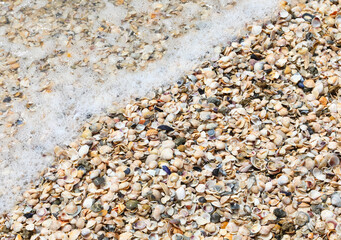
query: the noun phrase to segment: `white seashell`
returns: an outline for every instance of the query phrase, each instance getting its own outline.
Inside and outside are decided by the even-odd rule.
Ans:
[[[257,36],[258,35],[262,32],[262,27],[257,25],[254,25],[252,28],[251,33],[252,31],[252,34]]]
[[[320,169],[316,168],[313,169],[313,174],[315,178],[322,181],[326,180],[326,176]]]
[[[45,208],[42,208],[38,209],[36,213],[38,215],[36,216],[42,217],[46,215],[47,214],[47,210]]]
[[[277,180],[277,183],[280,185],[284,185],[288,183],[289,181],[289,180],[288,176],[284,175],[280,176]]]
[[[280,17],[282,18],[286,18],[290,15],[289,14],[286,10],[281,10],[280,13]]]
[[[321,216],[322,220],[326,220],[331,218],[335,218],[333,217],[335,216],[333,212],[329,210],[324,210],[321,212]]]
[[[84,237],[89,236],[91,232],[90,229],[85,228],[81,230],[81,235]]]
[[[290,79],[292,82],[297,83],[298,83],[298,82],[303,80],[303,78],[299,73],[295,73]]]
[[[196,191],[199,193],[201,193],[205,192],[205,188],[206,188],[205,184],[200,184],[196,187]]]
[[[313,18],[313,19],[311,23],[312,27],[317,28],[321,26],[321,20],[317,17]]]
[[[90,209],[93,204],[95,200],[92,198],[86,198],[83,203],[83,207],[89,209]]]
[[[319,191],[314,190],[310,191],[309,196],[309,197],[314,200],[318,199],[321,195],[321,193]]]
[[[197,217],[195,221],[196,221],[196,223],[200,226],[208,224],[210,221],[210,215],[208,213],[204,213],[203,215],[202,213],[202,216]],[[208,218],[207,216],[208,214]]]
[[[83,158],[86,156],[89,151],[90,147],[88,145],[84,145],[79,149],[78,153],[81,158]]]
[[[337,207],[341,207],[341,197],[339,192],[336,192],[332,194],[331,197],[331,202],[333,206]]]
[[[261,230],[262,226],[258,223],[255,224],[251,226],[253,227],[250,228],[250,232],[253,234],[255,234],[259,232]]]
[[[184,187],[181,187],[177,189],[176,192],[176,196],[178,200],[182,200],[184,199],[186,195]]]
[[[81,231],[77,229],[73,230],[69,233],[69,238],[67,239],[72,240],[76,240],[80,234]]]
[[[175,147],[175,142],[171,140],[165,140],[167,141],[163,141],[162,144],[162,148],[170,148],[171,149]]]
[[[265,185],[264,191],[269,192],[273,189],[273,183],[271,182],[267,182]]]
[[[227,224],[226,229],[227,231],[233,233],[234,233],[238,232],[239,228],[238,224],[237,226],[233,221],[231,221]]]
[[[173,158],[173,150],[169,148],[166,148],[162,150],[161,155],[160,154],[161,159],[170,160]]]
[[[267,234],[269,235],[263,236],[259,236],[258,239],[265,240],[271,240],[273,238],[273,234],[271,233]]]

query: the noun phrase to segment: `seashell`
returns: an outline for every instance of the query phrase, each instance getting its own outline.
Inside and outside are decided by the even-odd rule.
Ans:
[[[87,237],[91,234],[91,230],[86,228],[85,228],[81,230],[81,234],[83,237]]]
[[[146,133],[146,137],[150,137],[156,135],[158,135],[158,131],[155,129],[149,129]]]
[[[96,202],[92,205],[90,209],[94,212],[97,213],[101,211],[102,209],[103,211],[103,207],[100,202],[101,201],[98,201]]]
[[[214,211],[214,207],[209,203],[205,203],[203,206],[203,210],[208,213],[212,213]]]
[[[336,207],[341,207],[341,197],[339,192],[336,192],[332,194],[331,197],[331,204]]]
[[[191,182],[193,178],[192,174],[188,172],[187,172],[181,176],[181,182],[186,183],[186,184]]]
[[[333,167],[340,165],[340,160],[338,156],[334,154],[331,154],[327,156],[327,160],[328,166]]]
[[[315,17],[313,18],[311,23],[312,27],[317,28],[321,26],[321,20],[317,17]]]
[[[136,200],[128,200],[125,205],[125,207],[129,210],[135,210],[138,206],[139,202]]]
[[[141,230],[145,228],[146,228],[147,224],[146,225],[145,221],[141,220],[136,221],[133,225],[133,228],[137,230]]]
[[[265,226],[261,226],[260,232],[259,230],[260,235],[266,236],[270,233],[273,228],[273,225],[267,225]]]
[[[82,209],[81,207],[76,205],[74,202],[70,202],[65,208],[66,209],[64,209],[67,214],[73,216],[75,216],[79,214]]]
[[[84,145],[82,146],[81,146],[78,152],[78,155],[82,158],[83,158],[88,154],[90,147],[88,145]]]
[[[165,211],[165,207],[162,205],[157,205],[154,209],[152,213],[152,217],[158,221],[160,220],[161,216],[161,214]]]
[[[318,191],[314,190],[312,190],[311,192],[310,190],[309,197],[314,200],[315,200],[319,198],[322,194]]]
[[[331,218],[325,220],[328,230],[335,230],[337,228],[338,224],[338,223],[335,219]]]
[[[281,171],[284,166],[284,163],[280,161],[269,161],[266,165],[267,170],[269,174],[274,175],[272,174],[277,174]]]
[[[140,207],[139,207],[138,211],[139,215],[143,216],[147,215],[150,211],[151,209],[150,205],[146,204],[144,204]]]
[[[295,222],[296,224],[301,227],[308,223],[310,219],[309,215],[307,213],[300,211],[299,212],[298,211],[296,215]]]
[[[251,33],[252,31],[252,34],[257,36],[258,35],[262,32],[262,27],[258,25],[254,25],[252,28]]]
[[[314,178],[310,176],[308,176],[305,180],[306,185],[308,189],[312,189],[315,188],[316,183],[315,178]]]
[[[251,234],[255,234],[254,235],[258,233],[261,229],[262,227],[260,223],[258,222],[254,224],[253,224],[250,229]]]
[[[147,224],[147,229],[151,231],[155,230],[158,226],[158,223],[155,221],[150,221],[148,225]]]
[[[57,213],[61,210],[60,209],[58,205],[53,204],[52,206],[51,204],[50,210],[52,214]]]
[[[174,208],[170,207],[168,207],[167,209],[166,207],[165,213],[169,216],[173,216],[173,215],[175,212]]]
[[[222,213],[220,211],[216,211],[212,213],[211,216],[211,222],[216,223],[220,222],[221,216],[222,218]]]
[[[314,168],[313,170],[313,174],[315,178],[322,181],[326,180],[326,175],[322,172],[323,171],[317,168]]]
[[[47,210],[45,208],[41,208],[37,210],[36,213],[37,216],[42,217],[46,215],[47,214]]]
[[[83,203],[83,207],[89,209],[90,209],[93,204],[95,200],[92,198],[86,198]]]
[[[69,233],[69,238],[67,239],[72,240],[74,240],[78,239],[79,234],[80,236],[81,230],[77,229],[75,229],[73,230]]]
[[[208,213],[204,213],[200,216],[199,216],[195,219],[196,223],[200,226],[208,224],[210,221],[210,215]]]
[[[258,236],[257,239],[266,240],[271,240],[273,238],[273,234],[271,233],[267,234],[269,235],[262,236]]]
[[[141,124],[138,124],[135,128],[136,132],[140,133],[145,129],[145,125]]]
[[[158,234],[154,233],[153,233],[149,235],[148,240],[157,240],[161,239]]]
[[[324,219],[324,221],[328,219],[334,218],[334,216],[335,216],[333,212],[329,210],[323,210],[321,213],[321,217],[323,221]]]
[[[160,155],[160,157],[161,159],[170,160],[173,158],[173,150],[170,148],[166,148],[164,149],[163,149]]]
[[[254,167],[259,170],[264,170],[266,165],[266,162],[263,160],[259,159],[255,157],[252,157],[251,159],[251,163],[253,166]]]
[[[181,187],[177,189],[176,192],[176,196],[178,200],[183,200],[185,198],[186,194],[184,187]]]
[[[226,226],[226,230],[231,233],[235,233],[238,232],[239,228],[239,226],[235,223],[232,221],[230,221]]]
[[[283,9],[284,10],[281,10],[279,14],[281,18],[286,18],[290,15],[289,14],[287,11]]]
[[[277,183],[280,185],[284,185],[288,183],[289,181],[289,179],[287,175],[282,175],[277,179]]]

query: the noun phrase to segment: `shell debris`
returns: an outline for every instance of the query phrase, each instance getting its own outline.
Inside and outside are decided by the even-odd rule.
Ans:
[[[293,6],[283,1],[277,20],[251,26],[246,36],[225,46],[216,61],[206,62],[191,72],[175,85],[156,92],[151,98],[142,98],[128,105],[118,113],[95,117],[84,126],[82,135],[66,147],[56,147],[56,163],[48,168],[42,175],[42,183],[24,192],[20,202],[11,211],[0,218],[0,234],[8,239],[104,239],[218,239],[341,239],[341,167],[340,163],[341,145],[341,83],[338,63],[341,34],[338,1],[302,1]],[[157,3],[151,16],[154,20],[162,16],[163,4]],[[159,50],[146,46],[141,59],[147,59]],[[106,31],[104,25],[99,31]]]

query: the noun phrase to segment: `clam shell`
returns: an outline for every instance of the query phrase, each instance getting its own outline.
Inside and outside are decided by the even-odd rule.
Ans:
[[[142,230],[142,229],[146,228],[147,225],[145,221],[143,220],[139,220],[137,221],[133,224],[133,228],[138,230]]]
[[[313,18],[311,23],[312,27],[317,28],[321,26],[321,20],[317,17],[315,17]]]
[[[333,167],[340,165],[340,160],[338,156],[334,154],[331,154],[327,156],[327,158],[328,166]]]
[[[323,171],[317,168],[314,168],[313,170],[313,174],[315,178],[322,181],[326,180],[326,175],[322,172]]]
[[[252,225],[250,229],[250,231],[252,234],[256,234],[260,231],[262,227],[260,223],[256,223]]]

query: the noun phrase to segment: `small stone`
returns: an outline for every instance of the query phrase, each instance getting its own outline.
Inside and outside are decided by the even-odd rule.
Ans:
[[[103,208],[100,202],[95,202],[91,207],[90,209],[94,212],[96,213],[101,211]]]
[[[279,208],[276,208],[273,213],[274,213],[274,215],[278,218],[282,218],[286,217],[286,212],[283,210]]]
[[[93,180],[93,184],[94,182],[95,186],[99,187],[105,183],[105,181],[104,177],[98,177],[94,179]]]
[[[133,210],[137,208],[139,203],[137,200],[130,200],[126,202],[126,208],[130,210]]]
[[[182,145],[186,143],[186,138],[182,137],[177,137],[174,141],[175,145],[177,146]]]

